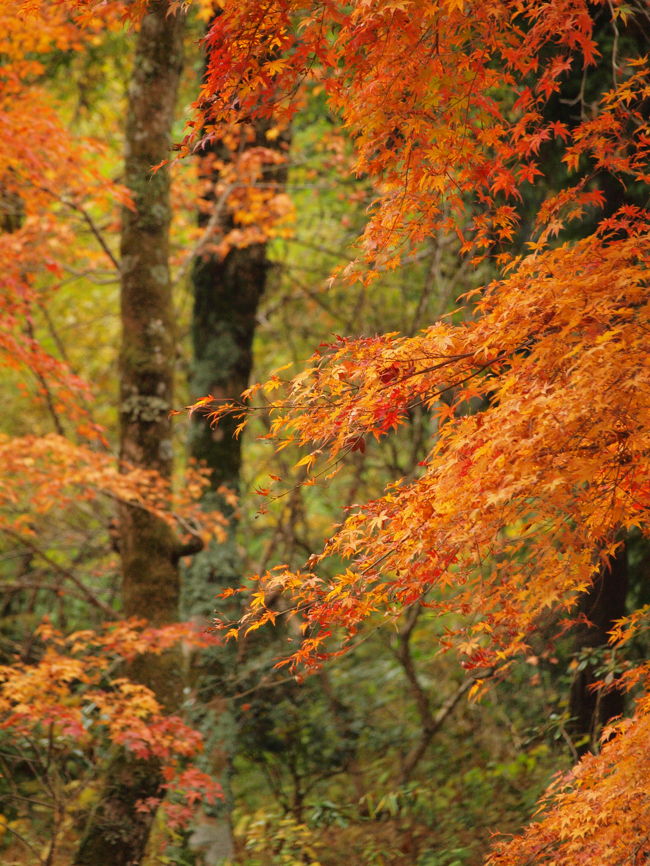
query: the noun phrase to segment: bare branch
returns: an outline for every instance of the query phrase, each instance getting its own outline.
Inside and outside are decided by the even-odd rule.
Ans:
[[[111,618],[115,618],[115,611],[103,602],[72,572],[62,566],[54,560],[36,544],[13,530],[3,526],[2,532],[17,540],[31,550],[44,561],[58,574],[65,579],[73,583],[80,592],[83,598],[107,616]]]

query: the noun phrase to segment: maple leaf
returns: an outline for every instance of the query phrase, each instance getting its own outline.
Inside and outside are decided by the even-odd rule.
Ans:
[[[587,0],[531,0],[525,3],[477,4],[381,0],[346,4],[243,0],[226,4],[207,38],[214,52],[205,84],[215,101],[210,108],[225,120],[234,97],[252,114],[290,116],[303,80],[315,74],[325,85],[330,110],[341,118],[355,144],[354,170],[374,180],[378,191],[363,234],[364,267],[351,265],[338,278],[369,285],[381,268],[395,266],[406,251],[453,225],[475,262],[495,253],[503,271],[476,295],[471,320],[436,322],[412,337],[340,338],[317,353],[308,367],[287,384],[271,378],[266,390],[274,393],[270,437],[305,448],[299,467],[310,466],[315,449],[334,462],[404,423],[412,406],[425,406],[440,422],[420,476],[388,488],[380,499],[351,507],[310,567],[331,561],[319,583],[299,572],[284,574],[282,586],[303,619],[305,637],[292,662],[311,671],[330,655],[334,633],[350,641],[363,621],[380,611],[387,621],[433,586],[432,608],[466,617],[447,640],[459,643],[468,669],[498,668],[524,652],[545,608],[565,613],[592,582],[622,528],[633,526],[648,535],[650,430],[647,326],[650,213],[624,207],[592,229],[605,199],[593,182],[600,171],[630,186],[648,173],[647,125],[642,122],[650,78],[647,60],[620,61],[612,87],[575,122],[548,121],[548,101],[560,94],[572,69],[600,63]],[[645,748],[637,770],[633,756],[648,734],[647,692],[632,724],[603,746],[603,757],[582,763],[548,814],[521,839],[497,849],[492,863],[595,862],[612,866],[647,856],[635,830],[649,821],[642,777],[648,770]],[[511,251],[508,246],[525,230],[523,183],[537,188],[541,204],[533,232]],[[551,161],[530,158],[548,151],[576,177],[552,195],[542,174]],[[278,577],[271,572],[262,577],[262,589]],[[277,48],[268,75],[270,39]]]

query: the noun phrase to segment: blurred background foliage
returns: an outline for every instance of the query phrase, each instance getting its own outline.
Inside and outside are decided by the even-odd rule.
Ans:
[[[454,657],[441,653],[437,639],[447,625],[424,610],[406,611],[391,629],[371,623],[348,654],[302,683],[274,665],[301,632],[293,619],[246,643],[196,661],[186,689],[187,711],[207,732],[213,769],[228,776],[228,807],[200,813],[191,832],[159,834],[172,842],[162,854],[153,845],[147,862],[217,866],[226,857],[239,866],[341,866],[467,866],[481,862],[494,831],[514,832],[530,817],[539,796],[556,772],[571,765],[579,745],[569,728],[568,699],[573,672],[595,659],[576,655],[570,635],[550,648],[560,624],[549,620],[532,653],[475,703],[459,692],[465,676]],[[291,132],[285,188],[294,208],[290,230],[266,240],[267,284],[256,312],[252,382],[289,363],[298,369],[319,343],[395,330],[409,335],[452,310],[459,295],[491,279],[490,264],[471,269],[453,236],[439,235],[407,256],[407,264],[366,286],[330,280],[331,272],[349,263],[375,193],[367,179],[349,177],[352,146],[327,110],[322,87],[311,85]],[[262,439],[270,420],[262,404],[243,439],[238,505],[229,507],[233,526],[227,556],[231,578],[260,572],[279,562],[299,567],[321,545],[346,505],[378,496],[390,480],[415,474],[436,433],[431,418],[417,408],[395,435],[353,453],[335,479],[310,487],[292,485],[290,478],[298,456],[292,448],[277,453]],[[0,610],[0,661],[36,660],[43,649],[34,630],[45,615],[66,632],[105,622],[108,609],[120,615],[118,555],[113,541],[113,504],[68,501],[56,512],[33,516],[34,547],[6,534],[0,540],[3,592]],[[81,255],[60,274],[42,273],[38,278],[44,300],[32,323],[39,341],[91,385],[90,415],[104,430],[109,449],[116,447],[119,324],[117,259],[119,218],[118,208],[89,211],[107,249],[101,248],[87,218],[62,207],[61,218],[70,220]],[[98,781],[92,776],[109,746],[101,742],[91,757],[68,743],[44,740],[28,749],[0,726],[0,857],[5,864],[68,863],[80,828],[80,816],[94,805]],[[84,50],[53,51],[44,57],[41,81],[73,135],[99,140],[100,172],[120,182],[125,106],[133,46],[133,34],[114,28],[96,34]],[[177,324],[177,406],[190,403],[192,286],[188,259],[199,238],[197,166],[188,160],[174,166],[172,256]],[[0,384],[3,435],[14,437],[50,433],[53,421],[43,401],[24,400],[39,385],[8,369]],[[198,44],[205,20],[193,18],[188,29],[184,78],[175,133],[181,139],[203,64]],[[648,547],[637,540],[629,551],[634,608],[648,601],[636,576],[647,569]],[[185,570],[186,596],[234,617],[238,607],[211,597],[189,567]],[[190,422],[182,415],[174,428],[181,487]],[[50,862],[48,841],[57,820],[62,840]],[[272,488],[268,498],[255,495],[259,488]],[[233,847],[223,826],[232,825]],[[95,605],[77,586],[86,585]]]

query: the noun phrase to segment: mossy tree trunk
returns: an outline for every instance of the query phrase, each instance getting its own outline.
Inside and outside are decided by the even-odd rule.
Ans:
[[[133,210],[124,209],[121,244],[121,304],[122,342],[120,360],[120,460],[133,466],[157,471],[164,480],[172,479],[171,418],[175,341],[168,256],[168,237],[170,220],[169,175],[165,169],[152,174],[151,167],[168,158],[178,84],[182,66],[183,15],[170,13],[168,0],[154,0],[144,18],[138,35],[133,72],[129,89],[125,152],[125,177],[135,205]],[[124,750],[115,754],[109,765],[101,800],[91,815],[75,859],[76,866],[136,866],[144,856],[153,815],[136,811],[137,801],[162,795],[161,769],[156,760],[137,760]],[[178,619],[180,591],[178,560],[182,552],[171,528],[148,511],[123,504],[119,517],[119,543],[123,572],[122,591],[124,617],[143,617],[157,625]],[[181,696],[181,672],[175,653],[141,656],[131,667],[128,675],[153,689],[159,701],[168,711],[177,707]]]
[[[599,679],[597,659],[603,657],[609,642],[609,634],[615,622],[626,614],[626,600],[630,577],[634,578],[633,570],[629,573],[629,537],[621,534],[622,544],[607,566],[603,566],[590,588],[580,600],[579,611],[584,620],[573,630],[575,655],[578,666],[571,685],[569,697],[570,731],[575,742],[577,755],[597,750],[599,733],[609,720],[623,713],[625,708],[625,696],[617,690],[597,692],[591,687]],[[591,104],[596,104],[613,84],[616,76],[616,46],[622,55],[631,54],[642,56],[646,53],[648,38],[641,16],[631,15],[624,20],[615,18],[613,6],[606,5],[599,9],[593,8],[595,40],[606,62],[600,65],[600,72],[585,76],[584,70],[573,70],[570,76],[575,96],[561,100],[557,96],[550,100],[554,115],[548,120],[560,120],[572,129],[583,119]],[[600,188],[604,198],[604,206],[601,211],[595,210],[591,230],[595,230],[595,221],[612,216],[621,207],[627,205],[644,206],[647,199],[647,186],[641,183],[624,185],[616,175],[606,170],[594,172],[592,183]],[[567,184],[566,171],[562,169],[556,190]],[[646,120],[650,112],[650,101],[646,100],[643,110]],[[589,664],[588,656],[595,660]]]
[[[623,543],[607,567],[602,567],[590,590],[582,598],[580,604],[581,621],[574,629],[577,667],[571,687],[569,701],[570,727],[578,755],[597,748],[599,734],[607,722],[624,711],[624,695],[616,690],[601,692],[593,689],[594,683],[602,678],[598,671],[598,660],[608,645],[609,634],[617,620],[625,616],[628,585],[628,569],[627,544]]]
[[[190,378],[190,389],[193,400],[212,393],[217,399],[237,400],[248,386],[253,364],[253,344],[259,304],[265,291],[270,266],[266,243],[254,243],[242,248],[232,247],[224,257],[211,251],[210,237],[206,237],[206,251],[199,251],[192,266],[193,309],[191,331],[193,356]],[[183,609],[187,615],[206,617],[214,615],[214,595],[224,588],[240,584],[241,567],[234,543],[236,518],[218,490],[223,486],[239,493],[242,439],[234,436],[237,421],[225,417],[216,430],[197,412],[192,419],[188,444],[190,455],[211,470],[210,487],[204,498],[205,508],[221,508],[231,519],[229,538],[225,544],[213,544],[193,559],[183,586]],[[235,226],[233,215],[213,193],[212,200],[219,213],[202,210],[197,218],[202,229],[210,228],[217,238],[226,236]],[[284,153],[288,148],[288,134],[283,134],[268,141],[266,134],[272,123],[268,119],[257,119],[246,141],[246,131],[242,130],[243,148],[275,148]],[[216,143],[202,153],[199,170],[214,190],[219,182],[218,170],[213,166],[237,157],[224,145]],[[263,183],[281,188],[286,184],[286,166],[270,165],[263,175]]]
[[[218,399],[237,400],[248,386],[253,363],[253,344],[259,303],[265,291],[270,266],[266,243],[255,243],[242,247],[232,247],[225,256],[200,249],[192,265],[193,306],[191,331],[193,355],[190,382],[191,395],[195,399],[212,393]],[[193,416],[189,439],[189,450],[192,457],[203,462],[211,471],[211,491],[206,498],[214,500],[220,485],[239,491],[242,440],[233,436],[238,421],[225,417],[215,430],[198,413]],[[214,194],[219,182],[219,172],[214,166],[237,158],[239,153],[230,151],[227,146],[217,143],[200,155],[199,172],[213,188],[210,198],[219,213],[202,210],[198,216],[199,226],[205,230],[209,227],[217,238],[225,237],[236,225],[228,206]],[[273,122],[262,118],[241,132],[242,142],[237,149],[274,148],[284,154],[288,147],[287,133],[267,139],[267,133]],[[266,167],[261,180],[266,187],[274,185],[278,190],[286,185],[286,167],[283,163]],[[205,238],[208,251],[213,237]]]
[[[170,412],[173,407],[173,380],[176,346],[169,267],[170,181],[167,169],[152,172],[152,167],[169,157],[176,96],[182,64],[183,16],[168,13],[168,1],[154,2],[143,21],[137,44],[134,71],[129,91],[125,154],[126,183],[133,196],[135,209],[124,208],[121,245],[121,307],[122,341],[120,359],[120,459],[129,465],[158,472],[165,481],[171,481],[173,451]],[[162,521],[142,509],[124,506],[120,515],[120,548],[123,574],[122,593],[125,616],[145,616],[157,624],[177,619],[180,588],[175,535]]]
[[[256,243],[240,248],[232,247],[224,257],[212,252],[199,252],[193,264],[191,277],[194,298],[191,330],[193,355],[189,387],[193,400],[208,394],[227,400],[237,400],[248,386],[253,365],[253,344],[260,301],[266,289],[270,266],[266,243]],[[205,621],[215,616],[215,597],[225,588],[241,585],[242,569],[236,542],[236,515],[219,492],[222,485],[239,494],[243,440],[234,437],[235,421],[226,418],[215,430],[199,414],[193,416],[188,445],[190,455],[211,469],[211,485],[204,498],[204,507],[221,509],[230,519],[227,541],[211,543],[191,561],[183,577],[183,614]],[[229,817],[230,806],[229,789],[230,766],[237,747],[237,722],[230,699],[236,686],[239,648],[230,643],[194,659],[193,686],[198,700],[196,721],[207,740],[204,769],[218,776],[226,794],[226,803],[215,808],[205,824],[198,827],[193,840],[212,865],[220,862],[232,852]],[[198,225],[205,230],[211,227],[217,237],[223,237],[235,227],[233,216],[221,198],[213,193],[211,197],[214,208],[221,208],[221,212],[200,211]],[[199,172],[215,191],[221,178],[214,166],[238,157],[224,145],[216,143],[202,154]],[[271,122],[259,119],[250,130],[242,130],[243,148],[272,147],[285,151],[289,145],[285,134],[270,142],[266,135]],[[286,169],[282,165],[269,167],[263,179],[265,184],[276,184],[279,190],[286,182]],[[221,619],[238,618],[237,595],[232,602],[220,602],[218,613]]]

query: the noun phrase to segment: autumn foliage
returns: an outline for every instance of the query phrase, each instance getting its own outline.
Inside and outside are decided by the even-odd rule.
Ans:
[[[248,614],[235,630],[249,631],[278,615],[265,601],[283,591],[301,620],[304,637],[291,662],[311,669],[339,650],[368,619],[392,621],[409,605],[424,604],[455,618],[443,642],[455,646],[474,677],[503,674],[550,611],[570,619],[577,602],[631,531],[647,534],[650,509],[648,334],[648,265],[650,213],[625,195],[649,182],[648,60],[617,40],[635,13],[621,3],[589,5],[581,0],[421,3],[408,0],[351,3],[271,1],[226,3],[208,38],[212,60],[200,106],[204,130],[236,109],[244,115],[292,115],[298,89],[311,79],[321,86],[356,144],[356,170],[373,178],[379,191],[361,241],[360,261],[338,277],[368,281],[407,260],[422,240],[439,231],[456,231],[464,255],[495,261],[499,276],[464,295],[462,312],[406,338],[397,334],[338,340],[319,348],[305,369],[288,382],[278,374],[246,394],[250,399],[261,389],[272,403],[272,437],[281,449],[295,443],[307,451],[297,465],[308,469],[308,485],[334,476],[347,453],[362,450],[408,421],[410,409],[423,405],[431,416],[431,450],[415,475],[390,484],[381,498],[352,507],[325,546],[299,573],[280,566],[261,577]],[[524,837],[497,849],[493,863],[642,863],[647,858],[648,694],[638,700],[633,718],[613,725],[600,755],[590,756],[554,788],[549,808]],[[553,112],[582,70],[602,82],[595,99],[566,121]],[[599,15],[617,35],[608,72],[597,42],[594,22]],[[540,204],[533,225],[522,226],[523,204],[535,195]],[[234,405],[212,406],[214,420],[233,412],[246,424],[246,412]],[[643,666],[627,677],[643,687],[648,673]],[[546,172],[550,166],[564,178],[558,192]],[[635,616],[626,639],[644,620]],[[607,197],[613,183],[619,201]]]
[[[208,803],[221,796],[218,784],[191,764],[203,747],[201,736],[163,706],[152,690],[129,678],[129,664],[137,655],[159,656],[183,640],[187,649],[206,645],[186,625],[155,629],[128,621],[66,636],[47,622],[34,630],[42,604],[68,626],[83,609],[91,624],[115,620],[118,614],[107,587],[117,574],[115,550],[109,549],[109,527],[118,502],[149,513],[172,527],[180,540],[224,536],[224,517],[201,510],[197,503],[209,482],[203,469],[190,469],[189,484],[176,493],[155,470],[118,462],[110,444],[110,434],[96,419],[96,392],[72,365],[49,313],[59,294],[75,280],[110,284],[119,278],[117,243],[120,207],[134,207],[126,187],[111,178],[109,145],[69,127],[68,107],[54,99],[47,76],[61,58],[73,65],[77,55],[97,46],[105,34],[117,33],[144,4],[36,2],[29,1],[0,9],[0,365],[6,390],[19,406],[18,420],[0,435],[0,531],[6,568],[3,573],[4,617],[16,623],[23,614],[25,642],[5,641],[0,676],[0,729],[3,741],[3,776],[11,795],[3,788],[2,834],[43,862],[54,863],[55,851],[71,828],[70,810],[84,789],[98,794],[98,778],[116,748],[159,767],[165,779],[157,800],[139,804],[149,814],[165,796],[172,827],[186,823],[198,799]],[[26,828],[24,816],[34,817],[32,795],[37,789],[50,843],[35,854],[40,825]]]
[[[260,394],[271,404],[270,440],[305,451],[297,463],[301,485],[328,483],[352,453],[369,451],[424,408],[431,432],[428,454],[413,473],[388,485],[381,497],[351,506],[325,544],[299,571],[280,565],[257,577],[246,616],[229,633],[247,634],[280,615],[270,599],[285,599],[282,615],[301,624],[294,654],[278,664],[309,672],[353,643],[368,623],[391,626],[408,607],[423,605],[440,615],[443,647],[455,649],[479,694],[489,679],[506,676],[544,622],[563,632],[574,622],[577,601],[607,569],[629,534],[648,536],[650,505],[649,257],[650,213],[647,209],[650,83],[649,59],[638,50],[646,10],[641,2],[568,0],[222,0],[204,41],[209,67],[178,156],[204,154],[201,207],[230,212],[232,224],[217,237],[198,232],[195,253],[223,255],[231,248],[284,236],[292,205],[267,178],[284,160],[273,147],[248,148],[252,121],[265,120],[269,142],[281,135],[310,92],[321,94],[355,146],[354,170],[376,189],[355,262],[332,275],[344,284],[372,285],[379,275],[410,265],[422,244],[440,232],[457,236],[460,254],[493,275],[484,285],[469,284],[454,313],[408,337],[395,333],[328,340],[293,379],[278,373],[243,395],[252,407]],[[26,405],[38,408],[44,428],[1,437],[0,532],[48,569],[32,575],[34,590],[87,602],[108,619],[112,607],[70,568],[51,534],[62,516],[107,500],[145,509],[186,535],[223,537],[223,519],[200,512],[194,504],[207,482],[199,470],[178,495],[154,472],[117,462],[92,411],[92,389],[38,332],[49,304],[71,273],[120,272],[111,234],[119,224],[118,207],[134,207],[127,190],[101,169],[106,146],[71,134],[42,82],[51,51],[83,52],[98,35],[136,21],[147,4],[80,0],[22,0],[20,16],[6,4],[0,12],[0,361]],[[162,768],[171,824],[186,820],[192,804],[221,796],[211,779],[186,764],[203,748],[197,733],[163,710],[152,691],[123,675],[136,655],[165,653],[175,642],[202,643],[182,627],[149,628],[129,621],[64,635],[45,622],[34,637],[37,652],[0,668],[0,728],[14,738],[10,760],[53,767],[54,741],[64,759],[91,762],[117,746]],[[498,864],[643,864],[650,855],[647,780],[650,776],[650,669],[640,662],[600,686],[632,691],[632,715],[607,726],[600,754],[586,756],[569,775],[555,781],[534,822],[522,836],[496,844],[489,863]],[[646,608],[619,622],[611,636],[612,650],[624,649],[648,624]],[[233,413],[245,427],[251,409],[205,397],[192,408],[218,420]],[[159,806],[159,797],[137,805],[144,813]],[[192,5],[172,0],[170,15]]]
[[[0,666],[0,733],[10,736],[3,745],[4,770],[27,765],[33,767],[43,787],[42,797],[52,814],[48,857],[52,858],[71,828],[71,815],[84,804],[98,799],[95,763],[103,761],[111,747],[119,746],[140,760],[161,763],[163,783],[156,795],[136,803],[137,810],[148,813],[162,805],[170,829],[182,827],[190,820],[197,802],[213,803],[223,797],[220,785],[190,762],[204,749],[201,734],[186,725],[179,716],[166,714],[150,689],[120,674],[120,666],[143,653],[162,653],[183,639],[186,648],[206,646],[206,638],[180,624],[159,628],[146,627],[141,621],[111,623],[99,631],[85,630],[65,636],[44,621],[34,635],[42,650],[38,663],[21,662]],[[21,839],[21,821],[6,823],[3,827]]]

